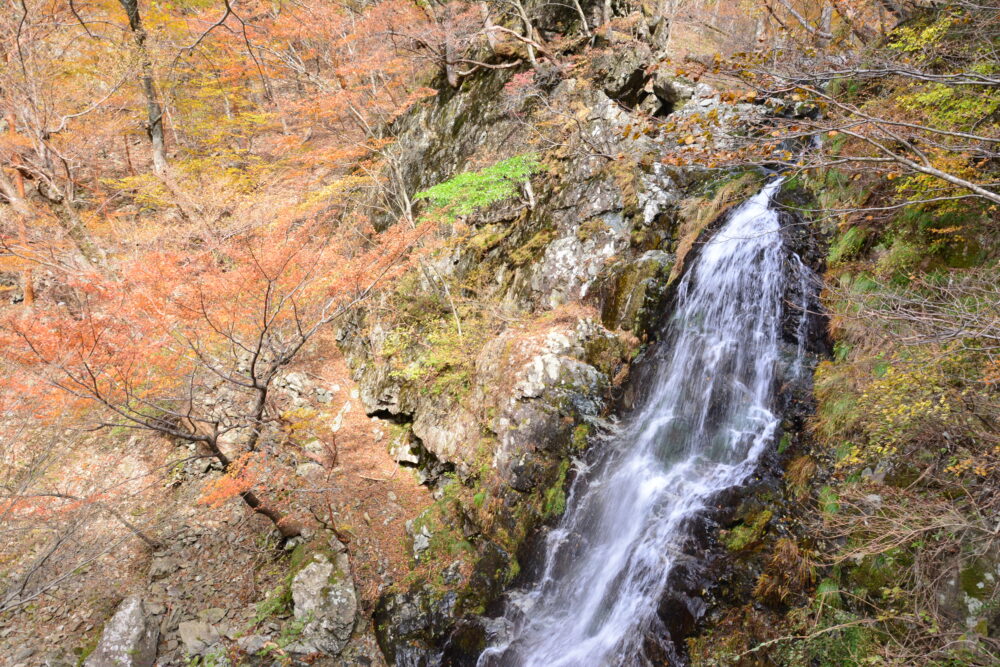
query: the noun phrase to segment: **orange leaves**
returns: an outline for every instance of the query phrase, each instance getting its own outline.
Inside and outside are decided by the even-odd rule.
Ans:
[[[198,502],[213,507],[217,507],[229,500],[258,486],[264,476],[268,464],[261,453],[247,453],[232,462],[225,474],[207,484]]]
[[[1000,386],[1000,360],[993,360],[988,363],[983,370],[983,382],[991,387],[996,387]]]
[[[254,380],[244,365],[247,357],[262,352],[275,358],[298,348],[319,328],[336,319],[408,267],[411,250],[428,228],[398,225],[378,235],[366,236],[362,230],[334,230],[319,222],[287,222],[219,241],[197,253],[185,254],[174,251],[150,251],[120,265],[118,277],[72,274],[63,277],[72,297],[64,304],[40,303],[32,309],[12,309],[0,323],[0,357],[27,374],[18,388],[46,396],[54,390],[65,395],[59,400],[88,401],[115,412],[124,409],[133,416],[180,408],[188,391],[212,385],[212,379],[219,374],[252,385]]]

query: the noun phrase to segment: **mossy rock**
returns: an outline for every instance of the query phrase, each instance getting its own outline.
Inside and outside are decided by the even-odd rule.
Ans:
[[[633,262],[613,265],[607,269],[598,289],[601,296],[601,321],[609,330],[624,329],[637,334],[649,328],[652,318],[658,313],[661,300],[666,291],[667,281],[673,268],[674,256],[660,251],[649,251]]]
[[[531,263],[540,258],[546,249],[555,237],[555,230],[550,228],[546,228],[537,232],[523,244],[517,248],[512,250],[508,255],[510,262],[513,266],[523,266]]]
[[[729,551],[734,552],[743,551],[760,543],[762,539],[768,523],[775,514],[771,509],[766,509],[756,513],[747,519],[744,523],[729,530],[722,538],[723,543]]]
[[[543,514],[545,518],[551,518],[560,516],[565,512],[566,506],[566,494],[567,476],[571,461],[567,458],[560,463],[555,481],[545,493],[545,498],[543,508]]]

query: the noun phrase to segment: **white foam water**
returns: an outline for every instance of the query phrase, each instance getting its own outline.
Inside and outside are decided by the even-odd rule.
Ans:
[[[683,546],[690,541],[693,522],[719,493],[744,483],[773,439],[779,420],[773,410],[786,269],[778,215],[770,201],[781,180],[777,180],[733,211],[720,230],[706,243],[678,287],[676,305],[657,354],[653,355],[654,379],[643,400],[601,448],[594,463],[577,475],[561,522],[547,534],[544,567],[532,588],[509,595],[501,633],[479,659],[479,666],[570,666],[646,664],[649,637],[669,642],[657,613],[671,574],[684,561]]]

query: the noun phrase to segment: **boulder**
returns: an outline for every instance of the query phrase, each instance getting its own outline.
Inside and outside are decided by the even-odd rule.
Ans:
[[[418,586],[405,593],[388,594],[380,599],[374,613],[375,631],[378,644],[389,664],[402,665],[443,665],[443,656],[440,647],[451,630],[457,618],[457,594],[452,591],[442,594],[427,587]]]
[[[199,620],[179,623],[178,630],[185,653],[189,656],[203,655],[220,640],[221,634],[213,625],[205,621]]]
[[[140,597],[132,596],[123,601],[110,621],[106,624],[96,647],[84,663],[85,667],[152,667],[156,658],[156,650],[159,633],[158,626],[147,612]]]
[[[198,618],[208,623],[215,624],[219,623],[227,615],[227,611],[225,609],[217,607],[213,607],[201,611],[197,613]]]
[[[269,636],[255,634],[239,638],[236,643],[240,650],[249,655],[255,655],[263,650],[270,640]]]
[[[337,553],[317,552],[312,554],[307,564],[298,571],[292,582],[292,592],[295,620],[304,623],[301,639],[286,647],[290,652],[299,654],[318,653],[335,656],[343,650],[351,636],[357,611],[357,598],[351,574],[348,555],[342,547]]]
[[[154,581],[165,578],[180,569],[180,563],[177,558],[166,556],[160,556],[154,558],[149,570],[149,578]]]
[[[389,455],[400,464],[405,464],[416,465],[420,463],[419,449],[415,446],[414,437],[411,430],[406,429],[399,432],[391,441],[388,447]]]
[[[426,511],[417,518],[417,519],[406,521],[405,526],[406,533],[412,538],[412,554],[414,559],[419,561],[423,553],[430,547],[432,535],[426,519],[430,511]]]

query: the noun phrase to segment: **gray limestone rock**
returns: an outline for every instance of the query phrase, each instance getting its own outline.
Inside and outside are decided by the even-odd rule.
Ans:
[[[172,557],[165,556],[154,558],[150,567],[149,572],[150,579],[154,581],[170,575],[179,569],[180,565],[177,559]]]
[[[343,650],[351,636],[357,611],[357,599],[351,574],[348,554],[344,551],[335,554],[319,553],[313,554],[309,563],[296,574],[292,582],[292,592],[295,619],[305,623],[301,639],[289,646],[288,651],[295,653],[321,653],[329,655],[337,655]]]
[[[412,552],[414,559],[419,560],[421,556],[430,546],[432,534],[426,523],[415,520],[410,520],[405,523],[405,530],[412,540]],[[428,515],[425,511],[418,519]],[[416,526],[417,523],[421,523],[418,529]]]
[[[263,650],[269,640],[266,636],[254,634],[239,638],[236,643],[241,650],[250,655],[253,655]]]
[[[203,610],[197,614],[200,619],[212,624],[217,624],[225,617],[227,613],[225,609],[216,607]]]
[[[405,463],[415,465],[420,462],[419,451],[414,447],[413,436],[411,430],[405,430],[395,437],[390,443],[388,449],[390,456],[399,463]]]
[[[105,626],[97,646],[84,663],[85,667],[152,667],[156,658],[156,650],[159,631],[156,624],[147,613],[139,596],[132,596],[123,601],[114,615]]]
[[[221,636],[217,629],[211,623],[200,621],[187,621],[179,624],[178,631],[186,654],[190,656],[201,655],[218,642]]]

